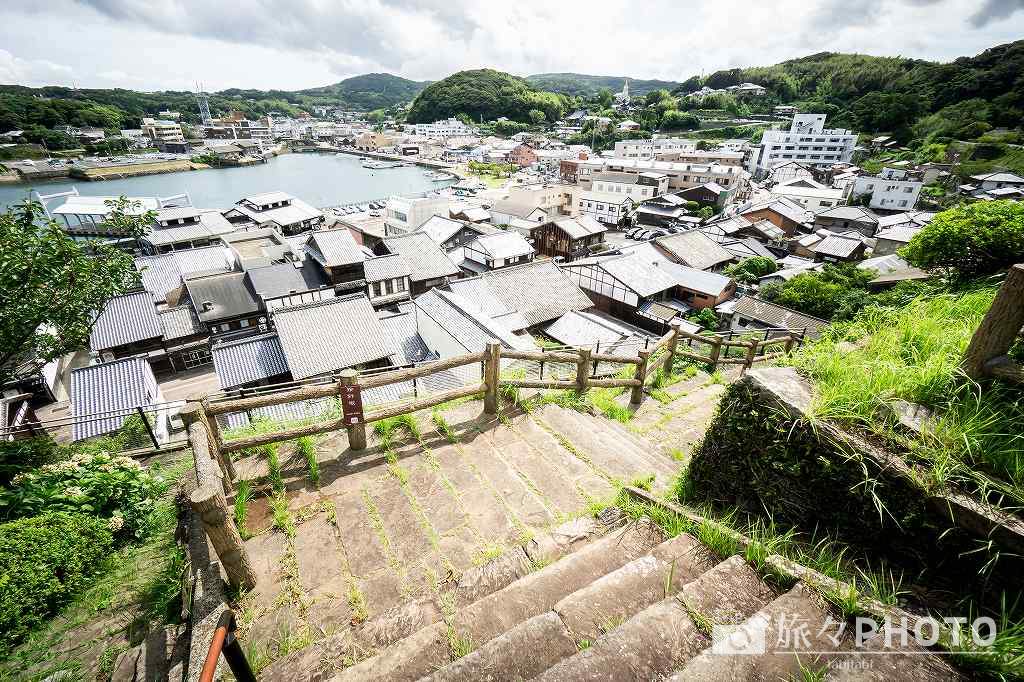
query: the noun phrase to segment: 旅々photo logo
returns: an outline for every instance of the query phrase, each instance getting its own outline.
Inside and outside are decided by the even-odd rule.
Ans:
[[[756,616],[742,625],[728,625],[714,624],[712,628],[712,653],[724,655],[758,655],[766,652],[767,631],[769,626],[768,619],[763,616]]]

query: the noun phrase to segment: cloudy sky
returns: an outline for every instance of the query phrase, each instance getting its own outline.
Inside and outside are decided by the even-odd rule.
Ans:
[[[947,60],[1024,37],[1024,0],[748,0],[734,4],[717,0],[648,0],[640,3],[564,0],[249,0],[245,3],[192,0],[1,0],[0,5],[0,83],[51,84],[140,89],[190,89],[201,80],[208,91],[231,87],[298,89],[331,83],[359,73],[388,72],[418,80],[437,79],[462,68],[492,67],[523,75],[559,71],[677,80],[722,68],[767,64],[820,51],[838,51]]]

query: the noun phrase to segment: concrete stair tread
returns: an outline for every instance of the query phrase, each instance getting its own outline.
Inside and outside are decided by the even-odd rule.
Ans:
[[[776,591],[766,584],[740,556],[736,555],[718,564],[683,587],[677,596],[690,611],[701,615],[713,624],[739,624],[749,617],[777,596]]]

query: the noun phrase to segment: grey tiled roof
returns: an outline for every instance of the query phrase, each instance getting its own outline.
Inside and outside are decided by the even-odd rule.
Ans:
[[[321,272],[312,261],[306,259],[298,269],[293,263],[278,264],[249,269],[246,274],[256,295],[262,298],[271,298],[294,292],[305,291],[322,288],[328,284],[327,280],[322,276]]]
[[[865,207],[844,205],[831,208],[816,214],[816,217],[845,220],[853,220],[878,224],[878,218],[875,214]]]
[[[813,250],[817,253],[829,255],[844,258],[850,257],[863,243],[858,239],[851,239],[836,235],[830,235],[813,247]]]
[[[426,220],[417,230],[425,234],[438,244],[442,244],[446,241],[450,239],[462,229],[467,226],[460,221],[435,215]]]
[[[248,314],[253,314],[261,310],[261,306],[253,291],[245,272],[233,272],[186,279],[185,286],[194,308],[200,320],[206,322],[227,319]],[[204,310],[203,302],[211,302],[211,310]]]
[[[807,328],[809,335],[817,336],[821,329],[829,324],[828,321],[806,315],[785,307],[751,296],[744,296],[735,302],[733,309],[734,314],[752,319],[771,327],[793,329],[802,329]]]
[[[560,219],[555,221],[555,224],[565,232],[572,239],[577,239],[596,234],[606,232],[607,228],[589,215],[582,215],[577,217]]]
[[[524,338],[515,336],[506,326],[483,314],[473,310],[471,306],[458,295],[435,288],[420,296],[414,301],[417,308],[417,316],[424,315],[449,333],[454,341],[470,353],[480,352],[484,350],[488,341],[492,339],[499,339],[507,348],[526,349]],[[527,339],[531,350],[534,346],[531,339]]]
[[[499,321],[512,331],[520,331],[530,326],[519,312],[498,299],[487,282],[483,277],[478,276],[451,281],[446,289],[458,295],[476,311]]]
[[[185,249],[165,254],[135,258],[136,269],[140,271],[143,287],[161,301],[165,300],[168,293],[181,286],[184,276],[196,273],[231,270],[231,265],[227,258],[224,248],[219,246]]]
[[[355,294],[323,301],[278,309],[272,315],[293,378],[298,380],[391,357],[399,352],[391,336],[385,331],[368,299],[362,294]]]
[[[158,397],[158,387],[152,371],[144,357],[130,357],[110,362],[78,368],[71,371],[71,414],[77,418],[73,428],[73,440],[79,440],[115,431],[121,427],[134,408],[151,406]],[[91,414],[99,417],[86,419]]]
[[[198,319],[193,308],[189,305],[182,305],[163,310],[158,313],[163,331],[164,339],[169,341],[205,333],[206,329]]]
[[[589,266],[602,269],[641,297],[647,297],[673,288],[676,283],[674,279],[658,267],[654,267],[638,254],[630,254],[625,256],[599,257],[570,262],[563,265],[563,269],[572,270],[582,266]]]
[[[331,267],[358,263],[363,261],[366,256],[347,228],[341,228],[332,230],[314,232],[310,235],[305,247],[308,254],[326,267]]]
[[[709,237],[698,230],[684,232],[655,239],[656,244],[670,254],[682,264],[702,270],[708,269],[733,260],[733,255]]]
[[[214,366],[221,389],[227,390],[251,382],[266,379],[287,373],[289,369],[277,334],[264,334],[225,343],[213,344],[212,351]]]
[[[93,350],[102,350],[114,348],[135,342],[162,337],[163,331],[156,310],[153,295],[147,291],[137,291],[111,298],[98,316],[90,334],[89,347]]]
[[[575,283],[551,261],[536,261],[530,263],[489,272],[481,275],[497,299],[510,308],[519,311],[529,327],[556,319],[570,310],[586,310],[594,305],[579,286]]]
[[[525,255],[530,255],[535,252],[533,248],[520,233],[513,231],[503,231],[478,237],[468,246],[486,252],[492,259],[501,259],[514,258]]]
[[[395,364],[409,364],[422,361],[430,357],[431,353],[418,333],[415,313],[411,312],[382,315],[380,319],[382,326],[392,336],[399,351],[398,355],[392,359]]]
[[[411,275],[410,268],[404,257],[398,254],[391,255],[368,258],[364,263],[365,281],[370,282],[377,282],[389,279],[395,279]]]
[[[460,273],[459,269],[447,256],[437,243],[424,233],[414,232],[407,234],[384,238],[383,243],[390,253],[402,255],[409,265],[411,272],[411,280],[415,282],[454,276]]]

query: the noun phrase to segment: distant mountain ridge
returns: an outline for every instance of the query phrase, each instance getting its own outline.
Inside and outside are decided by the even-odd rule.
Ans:
[[[526,76],[525,80],[538,89],[562,93],[574,96],[592,96],[598,93],[601,89],[606,88],[614,92],[620,92],[628,77],[630,95],[644,95],[652,91],[660,89],[672,90],[678,86],[680,82],[654,79],[637,79],[626,76],[602,76],[564,72],[562,73],[548,73]]]
[[[379,108],[385,108],[410,101],[416,97],[431,81],[415,81],[386,73],[371,73],[351,77],[335,84],[296,91],[300,95],[335,98],[357,109],[373,110]]]

